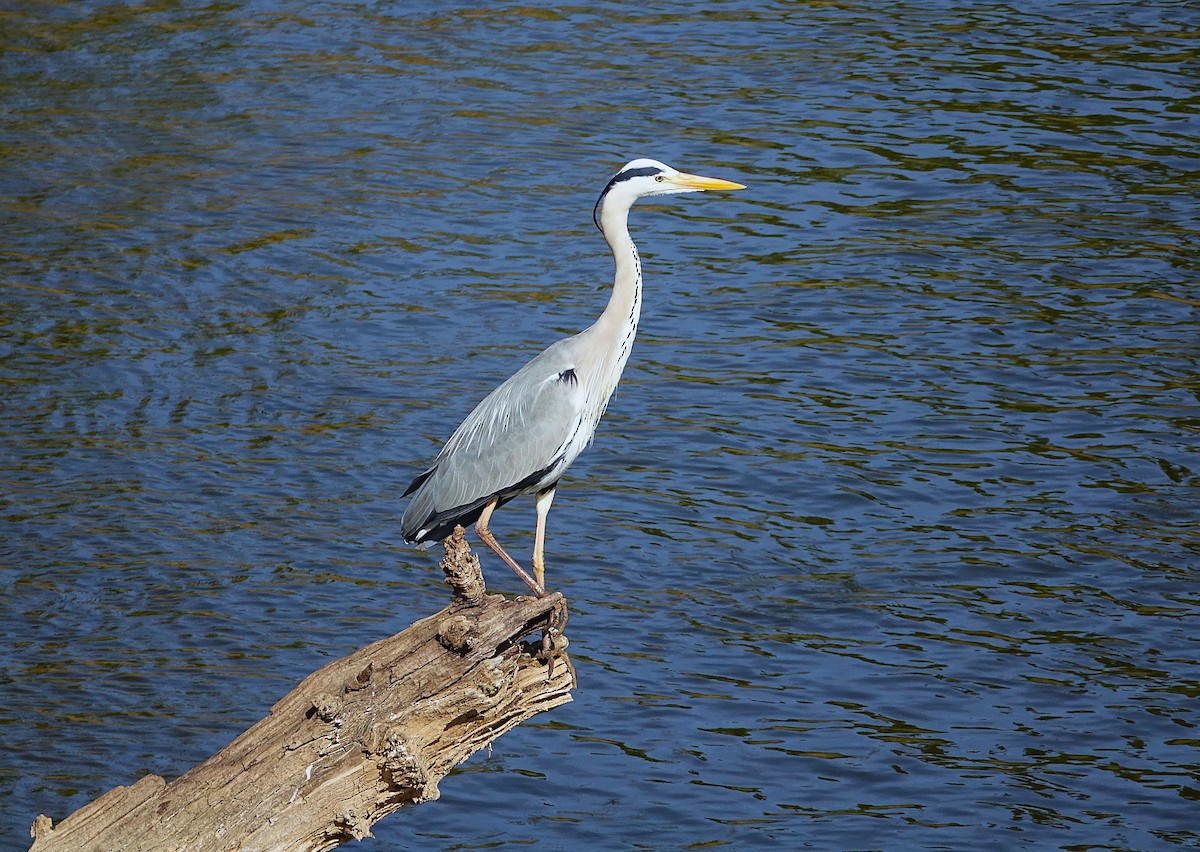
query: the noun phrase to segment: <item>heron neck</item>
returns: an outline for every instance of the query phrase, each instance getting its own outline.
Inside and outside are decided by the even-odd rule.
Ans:
[[[640,259],[628,230],[628,207],[622,209],[613,205],[617,209],[609,210],[606,206],[602,216],[604,234],[614,256],[615,266],[614,286],[607,306],[598,322],[616,331],[623,328],[630,337],[635,333],[640,313],[642,278]]]

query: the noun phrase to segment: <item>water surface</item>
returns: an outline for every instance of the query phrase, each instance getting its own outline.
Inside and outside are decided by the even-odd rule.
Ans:
[[[586,326],[604,305],[611,264],[589,218],[596,192],[624,161],[643,155],[750,185],[736,196],[685,196],[639,206],[631,219],[648,277],[641,337],[595,443],[566,477],[550,520],[549,579],[571,601],[577,700],[507,735],[442,783],[442,800],[387,818],[363,848],[1184,848],[1198,844],[1200,704],[1196,234],[1198,14],[1190,4],[712,3],[545,5],[260,3],[14,4],[0,14],[0,615],[8,641],[0,658],[0,847],[19,849],[37,812],[59,817],[148,771],[174,777],[228,742],[308,672],[445,604],[435,558],[398,538],[399,493],[477,400],[547,342]],[[530,547],[534,512],[527,501],[504,509],[494,526],[516,550]],[[521,590],[500,564],[484,562],[493,589]]]

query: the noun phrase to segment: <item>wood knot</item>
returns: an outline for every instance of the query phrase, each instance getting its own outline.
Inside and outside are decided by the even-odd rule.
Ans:
[[[40,813],[36,818],[30,830],[30,836],[35,840],[49,835],[53,830],[53,823],[50,817]]]
[[[307,719],[315,717],[324,722],[332,722],[342,710],[342,699],[327,692],[323,692],[316,695],[310,708],[306,714]]]
[[[486,662],[481,668],[476,684],[485,697],[492,698],[496,696],[510,684],[511,679],[504,669],[501,658],[497,657]]]
[[[405,776],[417,787],[427,780],[428,772],[411,751],[402,732],[386,724],[377,724],[372,731],[371,740],[368,744],[368,751],[377,757],[381,765],[394,775],[401,774]]]
[[[336,815],[333,825],[341,832],[356,840],[360,840],[373,836],[370,830],[370,821],[356,812],[352,807],[348,807]]]
[[[472,649],[474,644],[471,634],[473,625],[472,621],[461,615],[454,615],[443,620],[439,626],[437,636],[439,643],[449,650],[460,654],[464,654]]]
[[[367,686],[373,674],[373,661],[355,676],[346,680],[343,685],[343,692],[348,693],[360,690]]]
[[[429,769],[421,756],[411,748],[402,731],[387,724],[378,724],[373,727],[366,751],[375,758],[380,769],[382,779],[394,789],[408,791],[414,804],[435,800],[440,796],[436,777]]]

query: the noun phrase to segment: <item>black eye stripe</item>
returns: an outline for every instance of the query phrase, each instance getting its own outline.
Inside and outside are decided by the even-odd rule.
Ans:
[[[635,177],[642,176],[648,176],[660,173],[662,170],[656,167],[640,167],[620,172],[610,181],[610,185]]]
[[[656,175],[662,173],[662,168],[652,167],[641,167],[624,170],[613,177],[603,189],[594,207],[593,220],[597,228],[604,232],[599,220],[599,211],[604,198],[616,184],[635,177]]]

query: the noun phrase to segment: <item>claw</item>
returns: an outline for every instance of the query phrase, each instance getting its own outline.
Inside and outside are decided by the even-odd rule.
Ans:
[[[553,622],[544,629],[538,658],[547,663],[548,669],[547,680],[553,679],[557,657],[563,654],[569,645],[569,641],[563,633],[570,613],[564,601],[555,608],[552,616]],[[569,659],[566,664],[570,666]]]

